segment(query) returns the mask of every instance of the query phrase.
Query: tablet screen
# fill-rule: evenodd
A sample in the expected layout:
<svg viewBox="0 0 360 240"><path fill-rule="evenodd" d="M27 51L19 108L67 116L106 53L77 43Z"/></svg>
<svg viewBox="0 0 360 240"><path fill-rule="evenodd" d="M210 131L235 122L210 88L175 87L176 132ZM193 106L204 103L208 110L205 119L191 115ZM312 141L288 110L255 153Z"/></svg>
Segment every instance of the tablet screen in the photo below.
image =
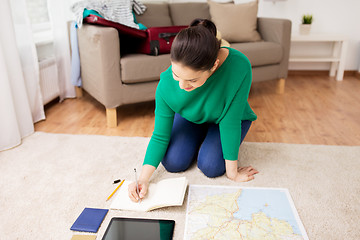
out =
<svg viewBox="0 0 360 240"><path fill-rule="evenodd" d="M145 219L127 218L112 218L108 227L107 228L102 240L140 240L144 239L149 240L170 240L173 238L173 234L175 222L174 220Z"/></svg>

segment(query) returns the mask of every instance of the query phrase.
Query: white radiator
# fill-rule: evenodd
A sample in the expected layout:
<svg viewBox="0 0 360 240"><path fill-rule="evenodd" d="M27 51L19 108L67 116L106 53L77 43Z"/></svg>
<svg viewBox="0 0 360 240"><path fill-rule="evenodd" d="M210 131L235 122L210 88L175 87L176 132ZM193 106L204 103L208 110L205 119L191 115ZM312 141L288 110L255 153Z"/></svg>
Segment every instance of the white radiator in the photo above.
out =
<svg viewBox="0 0 360 240"><path fill-rule="evenodd" d="M40 86L43 99L43 103L44 105L48 103L54 99L59 96L58 76L57 69L56 61L54 56L53 56L43 59L42 58L39 62L40 76Z"/></svg>

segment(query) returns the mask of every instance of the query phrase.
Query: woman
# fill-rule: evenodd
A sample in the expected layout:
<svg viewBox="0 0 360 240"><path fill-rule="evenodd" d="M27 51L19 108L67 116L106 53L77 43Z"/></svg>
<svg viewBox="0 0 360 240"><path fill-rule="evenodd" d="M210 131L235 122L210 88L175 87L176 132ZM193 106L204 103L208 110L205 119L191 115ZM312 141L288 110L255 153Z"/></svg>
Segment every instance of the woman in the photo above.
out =
<svg viewBox="0 0 360 240"><path fill-rule="evenodd" d="M258 171L250 166L239 168L237 166L239 147L249 129L252 122L257 118L247 101L252 79L251 65L246 56L236 50L229 48L220 48L220 43L216 37L216 26L211 21L203 19L196 19L191 23L189 28L183 30L176 36L171 49L171 66L161 74L159 83L156 91L155 128L148 146L141 173L138 180L139 192L138 196L135 183L129 185L129 197L136 202L145 197L147 193L150 178L157 167L161 162L168 172L178 172L185 171L196 158L199 169L208 177L217 177L225 173L229 179L239 182L252 180Z"/></svg>

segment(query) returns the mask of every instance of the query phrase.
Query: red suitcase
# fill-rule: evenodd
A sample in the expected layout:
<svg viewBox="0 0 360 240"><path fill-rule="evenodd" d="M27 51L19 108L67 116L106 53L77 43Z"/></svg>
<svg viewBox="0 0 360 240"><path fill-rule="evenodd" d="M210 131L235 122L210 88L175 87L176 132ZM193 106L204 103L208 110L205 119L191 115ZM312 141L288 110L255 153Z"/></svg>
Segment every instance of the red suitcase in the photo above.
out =
<svg viewBox="0 0 360 240"><path fill-rule="evenodd" d="M170 53L172 43L174 39L178 32L187 27L188 26L171 26L167 27L153 27L146 29L147 34L147 38L142 40L139 45L138 52L152 55L156 56L160 54L163 54Z"/></svg>
<svg viewBox="0 0 360 240"><path fill-rule="evenodd" d="M101 18L95 15L89 15L88 17L84 18L83 22L87 23L99 25L112 27L118 29L119 35L125 39L123 39L127 46L131 45L131 48L133 52L148 54L158 56L156 55L169 53L171 48L172 43L177 33L188 26L180 26L158 27L151 27L145 30L141 30L133 28ZM130 51L128 47L126 52Z"/></svg>

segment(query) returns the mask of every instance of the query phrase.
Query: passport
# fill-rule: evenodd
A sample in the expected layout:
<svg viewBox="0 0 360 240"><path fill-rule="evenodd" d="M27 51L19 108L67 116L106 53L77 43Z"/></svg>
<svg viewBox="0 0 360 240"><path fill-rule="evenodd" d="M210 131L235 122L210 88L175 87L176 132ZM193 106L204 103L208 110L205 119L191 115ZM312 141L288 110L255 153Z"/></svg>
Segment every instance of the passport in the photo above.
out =
<svg viewBox="0 0 360 240"><path fill-rule="evenodd" d="M87 208L85 208L79 216L71 227L70 230L76 231L89 232L96 233L98 230L102 222L109 210L107 209Z"/></svg>

